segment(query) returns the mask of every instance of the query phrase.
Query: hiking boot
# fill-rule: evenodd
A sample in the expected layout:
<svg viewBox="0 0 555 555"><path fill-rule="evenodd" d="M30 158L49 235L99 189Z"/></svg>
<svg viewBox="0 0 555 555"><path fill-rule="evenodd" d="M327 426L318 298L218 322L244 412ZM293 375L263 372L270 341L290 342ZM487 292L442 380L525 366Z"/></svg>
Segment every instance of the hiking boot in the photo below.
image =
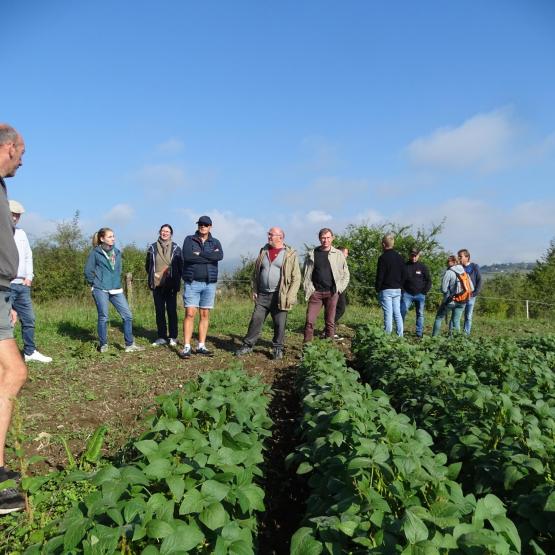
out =
<svg viewBox="0 0 555 555"><path fill-rule="evenodd" d="M166 339L162 338L157 338L152 344L154 347L166 345L167 343Z"/></svg>
<svg viewBox="0 0 555 555"><path fill-rule="evenodd" d="M279 360L283 359L284 355L283 350L281 347L274 347L272 351L272 359L275 360Z"/></svg>
<svg viewBox="0 0 555 555"><path fill-rule="evenodd" d="M99 346L99 351L100 353L104 353L108 352L108 345L106 344Z"/></svg>
<svg viewBox="0 0 555 555"><path fill-rule="evenodd" d="M25 510L25 501L22 495L17 489L13 488L7 488L0 491L0 515L8 514L16 511Z"/></svg>
<svg viewBox="0 0 555 555"><path fill-rule="evenodd" d="M196 350L196 354L207 356L212 356L212 352L207 349L207 348L203 346L204 347L198 347Z"/></svg>
<svg viewBox="0 0 555 555"><path fill-rule="evenodd" d="M252 347L251 347L247 345L244 345L234 352L235 356L240 357L248 354L252 352L253 351Z"/></svg>
<svg viewBox="0 0 555 555"><path fill-rule="evenodd" d="M169 346L172 347L176 347L177 345L177 340L174 338L170 338L169 341Z"/></svg>
<svg viewBox="0 0 555 555"><path fill-rule="evenodd" d="M178 357L184 360L189 359L191 356L191 348L185 349L178 351Z"/></svg>
<svg viewBox="0 0 555 555"><path fill-rule="evenodd" d="M132 344L125 347L125 352L128 353L133 352L137 352L144 351L144 347L136 345L135 343Z"/></svg>
<svg viewBox="0 0 555 555"><path fill-rule="evenodd" d="M37 350L35 350L32 354L28 355L25 354L24 357L25 362L35 362L48 363L52 362L52 358L44 355L42 354Z"/></svg>

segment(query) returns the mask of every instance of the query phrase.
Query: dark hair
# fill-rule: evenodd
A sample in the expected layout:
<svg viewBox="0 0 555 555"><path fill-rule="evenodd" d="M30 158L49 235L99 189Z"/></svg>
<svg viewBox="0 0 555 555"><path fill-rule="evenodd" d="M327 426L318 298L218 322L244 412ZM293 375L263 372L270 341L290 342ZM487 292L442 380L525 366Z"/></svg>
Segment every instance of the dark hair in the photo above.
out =
<svg viewBox="0 0 555 555"><path fill-rule="evenodd" d="M170 229L171 234L173 235L174 232L172 226L169 224L164 224L160 227L159 232L160 234L162 230L162 229L166 227Z"/></svg>
<svg viewBox="0 0 555 555"><path fill-rule="evenodd" d="M113 231L112 229L107 227L103 227L98 230L93 236L92 241L93 246L95 247L99 245L101 241L100 240L110 231L114 232Z"/></svg>
<svg viewBox="0 0 555 555"><path fill-rule="evenodd" d="M325 228L320 229L318 236L319 240L324 234L329 233L333 236L332 237L334 236L333 231L329 228L325 227Z"/></svg>

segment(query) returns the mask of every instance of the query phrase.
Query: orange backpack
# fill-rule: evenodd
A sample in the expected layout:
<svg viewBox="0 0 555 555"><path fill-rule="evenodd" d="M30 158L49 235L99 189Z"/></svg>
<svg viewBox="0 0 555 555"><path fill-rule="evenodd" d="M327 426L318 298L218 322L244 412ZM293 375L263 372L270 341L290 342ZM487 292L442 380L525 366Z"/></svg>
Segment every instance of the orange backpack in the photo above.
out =
<svg viewBox="0 0 555 555"><path fill-rule="evenodd" d="M457 286L457 293L453 297L453 301L461 303L462 302L468 302L472 295L473 287L469 275L464 271L460 274L454 272L457 276L458 281Z"/></svg>

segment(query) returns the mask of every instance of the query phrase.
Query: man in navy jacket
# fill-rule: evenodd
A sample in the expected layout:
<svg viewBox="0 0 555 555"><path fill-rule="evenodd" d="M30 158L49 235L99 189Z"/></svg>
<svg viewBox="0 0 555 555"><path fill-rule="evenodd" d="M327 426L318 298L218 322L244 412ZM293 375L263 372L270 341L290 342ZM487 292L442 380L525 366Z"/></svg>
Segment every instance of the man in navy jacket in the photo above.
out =
<svg viewBox="0 0 555 555"><path fill-rule="evenodd" d="M201 216L197 222L198 228L195 234L186 237L182 247L183 265L184 294L185 318L183 323L184 337L184 348L179 353L180 358L185 359L189 358L191 354L191 341L194 325L195 315L199 309L200 315L199 321L197 354L212 355L205 345L208 328L210 311L213 307L218 276L218 262L223 259L223 250L219 241L211 235L212 221L209 216Z"/></svg>

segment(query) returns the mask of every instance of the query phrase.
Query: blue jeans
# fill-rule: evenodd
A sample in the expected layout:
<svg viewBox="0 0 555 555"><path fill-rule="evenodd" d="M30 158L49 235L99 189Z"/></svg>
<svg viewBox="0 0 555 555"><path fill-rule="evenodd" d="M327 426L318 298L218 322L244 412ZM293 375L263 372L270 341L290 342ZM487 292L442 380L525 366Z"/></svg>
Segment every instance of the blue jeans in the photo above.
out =
<svg viewBox="0 0 555 555"><path fill-rule="evenodd" d="M393 318L395 321L397 336L403 336L403 321L400 308L401 294L401 289L386 289L379 292L379 299L384 315L384 331L389 334L392 332L393 326Z"/></svg>
<svg viewBox="0 0 555 555"><path fill-rule="evenodd" d="M404 322L406 314L414 302L416 313L416 335L422 338L424 325L424 312L426 295L422 293L413 295L405 291L402 293L401 304L401 314Z"/></svg>
<svg viewBox="0 0 555 555"><path fill-rule="evenodd" d="M12 307L17 312L18 318L21 323L22 335L24 346L24 355L31 355L36 349L34 340L35 326L35 316L31 300L31 287L21 284L10 284Z"/></svg>
<svg viewBox="0 0 555 555"><path fill-rule="evenodd" d="M458 303L452 301L448 303L443 302L438 309L434 323L432 336L436 336L439 335L443 319L450 313L451 315L449 326L450 334L453 330L459 333L460 329L460 323L461 317L465 309L466 303Z"/></svg>
<svg viewBox="0 0 555 555"><path fill-rule="evenodd" d="M464 332L468 335L470 335L472 324L474 305L477 297L471 297L466 304L464 315Z"/></svg>
<svg viewBox="0 0 555 555"><path fill-rule="evenodd" d="M107 344L107 328L109 317L109 303L110 301L123 320L123 328L125 345L129 346L133 344L134 340L132 332L132 314L126 299L123 293L111 294L109 292L94 288L92 294L95 301L98 313L98 323L97 327L100 346Z"/></svg>

